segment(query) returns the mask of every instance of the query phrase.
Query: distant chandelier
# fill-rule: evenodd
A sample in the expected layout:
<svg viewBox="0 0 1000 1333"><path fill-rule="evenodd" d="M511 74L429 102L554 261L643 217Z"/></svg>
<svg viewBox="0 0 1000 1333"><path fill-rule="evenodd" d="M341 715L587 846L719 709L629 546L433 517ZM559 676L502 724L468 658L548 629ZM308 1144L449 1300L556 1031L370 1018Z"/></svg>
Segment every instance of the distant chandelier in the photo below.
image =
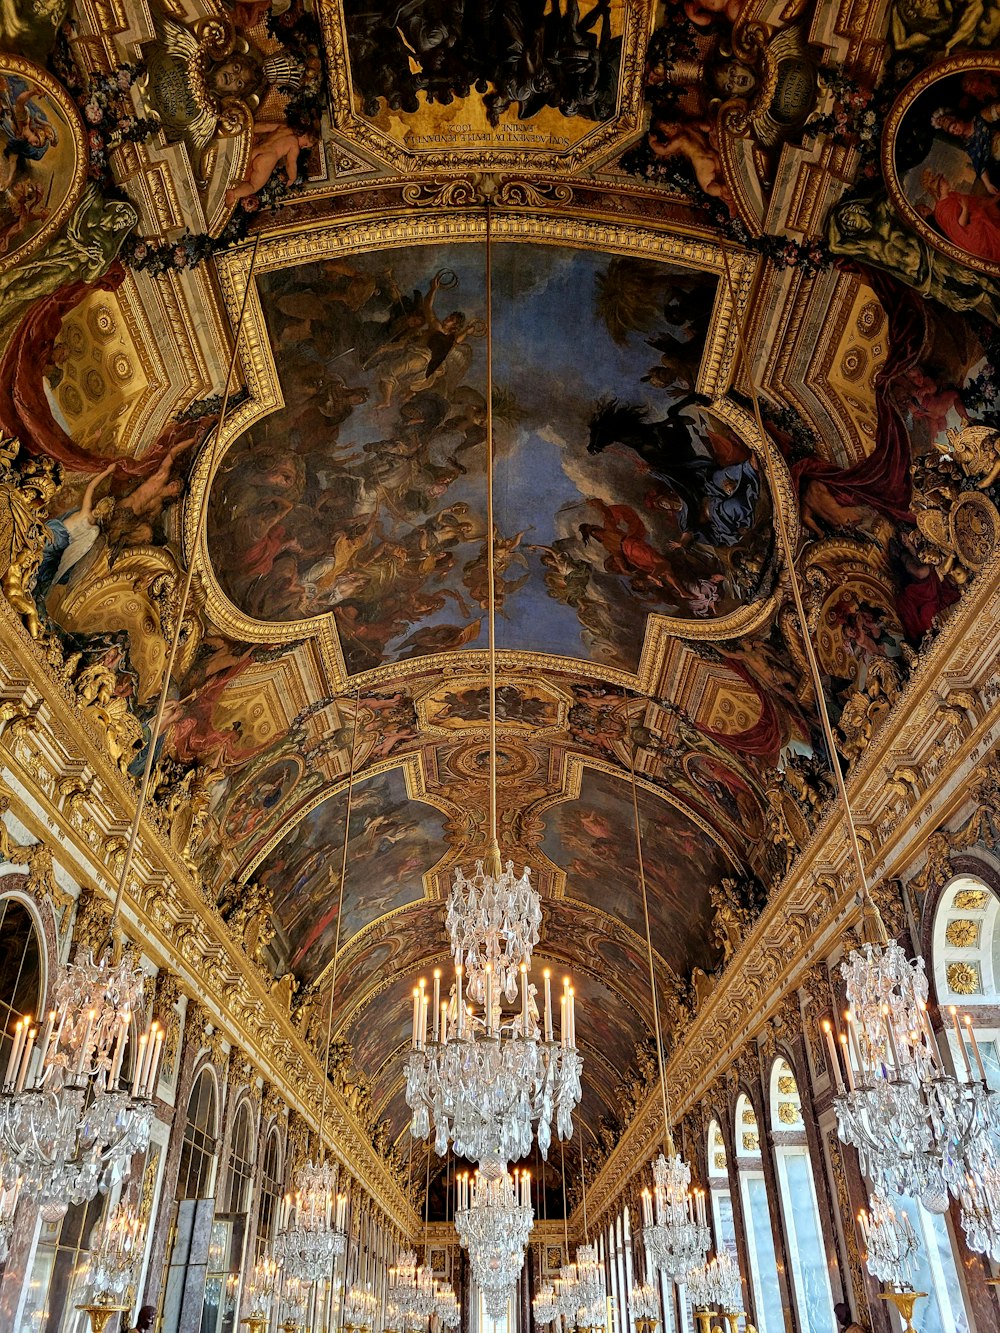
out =
<svg viewBox="0 0 1000 1333"><path fill-rule="evenodd" d="M974 1170L991 1156L990 1141L1000 1128L1000 1094L989 1090L971 1021L967 1027L978 1065L978 1077L974 1076L956 1011L951 1009L960 1051L964 1058L965 1078L946 1073L926 1011L928 989L923 960L909 961L897 941L889 941L871 898L865 904L862 947L852 950L842 968L850 1008L845 1016L848 1033L841 1037L842 1068L828 1020L823 1025L836 1086L835 1106L840 1139L858 1149L863 1172L884 1195L895 1193L917 1197L934 1213L946 1210L949 1193L960 1199Z"/></svg>
<svg viewBox="0 0 1000 1333"><path fill-rule="evenodd" d="M414 1250L406 1250L400 1254L397 1264L389 1268L387 1297L395 1308L405 1327L412 1327L426 1321L434 1311L436 1300L432 1268L426 1264L418 1266Z"/></svg>
<svg viewBox="0 0 1000 1333"><path fill-rule="evenodd" d="M523 1266L524 1254L534 1222L530 1193L530 1177L527 1171L514 1174L507 1172L498 1177L487 1177L477 1171L471 1178L467 1172L458 1178L458 1203L455 1214L455 1224L461 1244L468 1252L473 1275L483 1293L490 1318L500 1318Z"/></svg>
<svg viewBox="0 0 1000 1333"><path fill-rule="evenodd" d="M106 1211L90 1253L88 1285L94 1301L107 1303L110 1298L120 1300L127 1297L128 1289L134 1284L136 1264L141 1254L146 1226L139 1218L133 1206L120 1203Z"/></svg>
<svg viewBox="0 0 1000 1333"><path fill-rule="evenodd" d="M331 1276L334 1262L346 1250L346 1220L347 1198L345 1194L337 1194L337 1168L329 1162L315 1164L310 1160L297 1172L295 1193L286 1195L282 1204L274 1247L274 1257L290 1277L309 1283Z"/></svg>
<svg viewBox="0 0 1000 1333"><path fill-rule="evenodd" d="M519 879L515 877L511 860L496 877L483 870L483 861L476 861L474 874L467 878L461 868L457 866L449 900L446 923L456 964L464 970L467 997L480 1006L485 1004L485 976L489 968L498 994L512 1004L517 1001L520 965L529 966L533 948L538 942L542 917L539 896L531 884L529 867L525 867Z"/></svg>
<svg viewBox="0 0 1000 1333"><path fill-rule="evenodd" d="M556 1281L556 1299L560 1312L571 1326L575 1324L577 1328L588 1328L603 1322L603 1311L606 1300L606 1293L602 1267L598 1259L596 1247L589 1243L578 1247L575 1261L562 1266Z"/></svg>
<svg viewBox="0 0 1000 1333"><path fill-rule="evenodd" d="M435 1306L434 1311L440 1324L447 1329L453 1329L458 1327L461 1321L461 1306L451 1284L447 1282L437 1282L435 1286Z"/></svg>
<svg viewBox="0 0 1000 1333"><path fill-rule="evenodd" d="M541 1326L549 1325L559 1318L560 1313L555 1290L551 1282L547 1281L541 1285L533 1299L532 1304L533 1317L536 1323Z"/></svg>
<svg viewBox="0 0 1000 1333"><path fill-rule="evenodd" d="M134 1153L147 1151L164 1031L153 1022L139 1038L130 1081L122 1082L121 1073L133 1016L142 1014L144 974L128 951L118 962L94 962L92 955L63 967L55 988L56 1009L48 1014L41 1032L28 1014L17 1023L0 1096L0 1183L6 1191L19 1185L29 1199L58 1207L85 1203L121 1180Z"/></svg>
<svg viewBox="0 0 1000 1333"><path fill-rule="evenodd" d="M737 1264L728 1250L700 1266L687 1275L685 1282L689 1298L695 1308L706 1309L728 1316L736 1316L743 1312L742 1284Z"/></svg>
<svg viewBox="0 0 1000 1333"><path fill-rule="evenodd" d="M642 1233L647 1259L653 1271L665 1272L673 1281L681 1281L690 1271L703 1266L710 1243L703 1190L691 1191L691 1169L674 1150L671 1138L668 1143L669 1157L661 1153L653 1163L654 1188L652 1194L646 1188L642 1193L643 1229Z"/></svg>
<svg viewBox="0 0 1000 1333"><path fill-rule="evenodd" d="M354 1285L349 1290L344 1301L342 1320L343 1329L352 1333L371 1333L378 1315L378 1301L373 1292L365 1286Z"/></svg>
<svg viewBox="0 0 1000 1333"><path fill-rule="evenodd" d="M978 1162L970 1162L968 1175L958 1195L961 1206L961 1221L969 1248L974 1252L987 1255L994 1263L1000 1262L1000 1164L996 1148L991 1144Z"/></svg>
<svg viewBox="0 0 1000 1333"><path fill-rule="evenodd" d="M580 1102L582 1060L575 1043L575 997L567 979L564 983L559 1041L554 1034L550 977L546 973L544 1035L523 964L521 966L521 1013L504 1016L489 965L484 974L484 1009L480 1016L464 1001L462 968L456 968L456 987L451 1001L440 1001L440 972L435 972L433 984L433 1024L428 1036L428 999L423 981L414 992L411 1052L406 1063L406 1101L412 1111L411 1132L415 1138L427 1138L433 1126L435 1151L442 1157L452 1141L456 1155L477 1162L483 1174L501 1175L507 1163L528 1156L535 1133L543 1158L549 1151L553 1115L560 1139L572 1137L572 1112Z"/></svg>
<svg viewBox="0 0 1000 1333"><path fill-rule="evenodd" d="M636 1333L653 1333L659 1320L660 1308L660 1298L654 1287L647 1283L643 1283L632 1288L630 1293L629 1300L632 1318L636 1328Z"/></svg>
<svg viewBox="0 0 1000 1333"><path fill-rule="evenodd" d="M862 1210L858 1215L859 1227L866 1251L866 1264L870 1273L880 1281L898 1290L912 1287L913 1265L921 1247L906 1212L898 1212L880 1192L876 1191L870 1198L869 1212Z"/></svg>

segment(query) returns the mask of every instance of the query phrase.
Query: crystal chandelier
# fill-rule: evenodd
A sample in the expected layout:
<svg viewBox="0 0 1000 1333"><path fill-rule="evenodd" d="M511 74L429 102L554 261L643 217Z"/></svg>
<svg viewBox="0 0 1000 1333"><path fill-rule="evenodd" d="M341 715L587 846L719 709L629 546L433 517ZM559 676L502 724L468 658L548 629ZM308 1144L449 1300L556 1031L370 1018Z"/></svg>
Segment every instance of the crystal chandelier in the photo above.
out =
<svg viewBox="0 0 1000 1333"><path fill-rule="evenodd" d="M426 1264L418 1266L414 1250L406 1250L400 1254L397 1264L390 1268L388 1279L388 1298L395 1306L404 1324L425 1322L434 1311L436 1301L432 1268Z"/></svg>
<svg viewBox="0 0 1000 1333"><path fill-rule="evenodd" d="M969 1248L974 1252L987 1255L994 1263L1000 1262L1000 1162L992 1143L977 1163L970 1163L970 1170L958 1195L961 1208L961 1221Z"/></svg>
<svg viewBox="0 0 1000 1333"><path fill-rule="evenodd" d="M56 1009L49 1013L40 1029L27 1015L18 1022L0 1094L0 1142L3 1152L3 1184L9 1188L19 1176L25 1195L35 1201L57 1206L84 1203L120 1182L133 1154L147 1150L164 1032L155 1022L138 1038L131 1081L122 1082L121 1073L133 1015L142 1013L143 974L127 951L118 962L94 962L91 954L62 968L55 990Z"/></svg>
<svg viewBox="0 0 1000 1333"><path fill-rule="evenodd" d="M538 942L542 917L539 896L531 884L529 867L525 867L519 879L514 875L513 862L509 861L497 877L485 873L482 861L476 861L474 874L467 878L460 867L456 868L447 911L446 923L456 964L463 969L468 997L479 1006L485 1005L485 976L488 968L499 994L512 1004L517 1000L520 965L529 965L533 948Z"/></svg>
<svg viewBox="0 0 1000 1333"><path fill-rule="evenodd" d="M723 1253L692 1271L687 1277L686 1284L693 1304L701 1308L710 1308L724 1315L740 1315L743 1311L742 1284L738 1267L729 1251Z"/></svg>
<svg viewBox="0 0 1000 1333"><path fill-rule="evenodd" d="M123 1299L135 1279L135 1267L142 1251L145 1225L138 1217L133 1206L121 1203L108 1210L98 1228L96 1242L92 1242L89 1265L89 1286L96 1303L106 1303L112 1298Z"/></svg>
<svg viewBox="0 0 1000 1333"><path fill-rule="evenodd" d="M564 994L559 1042L554 1035L550 978L546 975L544 1034L527 972L541 922L540 904L526 869L516 878L512 862L502 865L498 840L497 790L496 523L494 509L494 444L492 420L492 245L487 212L487 318L486 543L489 727L488 836L486 856L475 863L473 876L457 871L449 900L447 922L456 971L455 987L442 1005L440 975L435 973L429 1037L425 983L415 991L411 1051L406 1063L406 1101L412 1112L411 1134L421 1140L433 1134L435 1151L443 1157L451 1141L457 1155L478 1163L482 1171L500 1176L509 1163L526 1157L536 1134L542 1157L548 1154L553 1116L560 1139L572 1136L572 1112L580 1102L582 1060L576 1046L574 1000L568 982ZM520 976L521 1012L503 1015L504 1002L515 1006Z"/></svg>
<svg viewBox="0 0 1000 1333"><path fill-rule="evenodd" d="M541 1326L552 1324L559 1316L559 1307L557 1302L555 1290L551 1282L546 1281L540 1287L532 1301L533 1316L536 1323Z"/></svg>
<svg viewBox="0 0 1000 1333"><path fill-rule="evenodd" d="M913 1262L919 1251L919 1241L905 1212L898 1213L881 1193L877 1191L870 1197L870 1208L868 1212L861 1210L858 1215L859 1227L866 1250L866 1264L870 1273L882 1282L898 1290L912 1288Z"/></svg>
<svg viewBox="0 0 1000 1333"><path fill-rule="evenodd" d="M14 1217L20 1192L20 1180L16 1175L12 1183L9 1187L0 1178L0 1265L8 1258L10 1239L13 1228Z"/></svg>
<svg viewBox="0 0 1000 1333"><path fill-rule="evenodd" d="M655 1288L646 1282L631 1288L629 1300L632 1318L636 1327L636 1333L653 1333L659 1320L660 1308L659 1296Z"/></svg>
<svg viewBox="0 0 1000 1333"><path fill-rule="evenodd" d="M255 1263L246 1285L246 1298L249 1314L246 1322L251 1325L250 1333L259 1333L259 1329L268 1323L280 1272L279 1264L272 1258L266 1255Z"/></svg>
<svg viewBox="0 0 1000 1333"><path fill-rule="evenodd" d="M449 1329L457 1328L461 1321L461 1306L450 1282L438 1282L435 1286L435 1314L442 1327Z"/></svg>
<svg viewBox="0 0 1000 1333"><path fill-rule="evenodd" d="M561 1027L558 1041L554 1032L550 975L545 973L544 1035L525 966L521 963L521 1012L505 1015L489 964L483 973L484 1005L481 1015L465 1002L462 967L456 968L456 985L451 1001L440 1001L441 974L434 972L432 1025L428 1033L428 998L424 982L414 991L411 1051L406 1063L406 1101L412 1112L411 1132L415 1138L428 1138L433 1126L435 1151L442 1157L452 1141L456 1155L477 1162L484 1174L501 1174L507 1163L528 1156L535 1134L543 1158L550 1147L553 1116L560 1139L572 1137L572 1113L582 1097L582 1060L575 1043L575 996L566 978L561 1004Z"/></svg>
<svg viewBox="0 0 1000 1333"><path fill-rule="evenodd" d="M654 1272L664 1272L674 1281L682 1280L687 1273L702 1266L710 1244L710 1235L707 1223L704 1190L691 1191L691 1169L674 1150L672 1139L668 1143L669 1158L661 1153L653 1163L654 1188L651 1196L649 1189L642 1191L643 1239L647 1260Z"/></svg>
<svg viewBox="0 0 1000 1333"><path fill-rule="evenodd" d="M378 1313L378 1302L373 1292L364 1286L354 1285L349 1290L344 1301L342 1323L344 1330L351 1330L351 1333L371 1333Z"/></svg>
<svg viewBox="0 0 1000 1333"><path fill-rule="evenodd" d="M310 1159L297 1173L295 1194L286 1195L282 1203L274 1249L274 1257L289 1277L310 1283L331 1275L334 1261L345 1252L347 1196L336 1192L337 1168L330 1162L315 1164Z"/></svg>
<svg viewBox="0 0 1000 1333"><path fill-rule="evenodd" d="M897 942L888 940L874 904L867 899L862 927L863 942L841 966L851 1007L845 1014L847 1033L841 1037L842 1068L828 1020L822 1024L836 1084L835 1106L840 1139L858 1149L862 1170L884 1196L895 1192L919 1198L933 1212L945 1211L950 1193L959 1199L976 1164L989 1152L990 1139L1000 1128L1000 1095L988 1089L971 1021L968 1026L979 1067L979 1077L974 1077L955 1009L951 1010L966 1077L947 1073L925 1009L928 990L922 958L911 963Z"/></svg>
<svg viewBox="0 0 1000 1333"><path fill-rule="evenodd" d="M455 1213L455 1224L461 1244L468 1252L473 1275L483 1293L492 1318L498 1318L506 1306L509 1294L522 1269L525 1249L534 1224L529 1172L523 1171L514 1176L509 1171L498 1177L488 1177L477 1171L472 1177L466 1172L458 1178L458 1206Z"/></svg>

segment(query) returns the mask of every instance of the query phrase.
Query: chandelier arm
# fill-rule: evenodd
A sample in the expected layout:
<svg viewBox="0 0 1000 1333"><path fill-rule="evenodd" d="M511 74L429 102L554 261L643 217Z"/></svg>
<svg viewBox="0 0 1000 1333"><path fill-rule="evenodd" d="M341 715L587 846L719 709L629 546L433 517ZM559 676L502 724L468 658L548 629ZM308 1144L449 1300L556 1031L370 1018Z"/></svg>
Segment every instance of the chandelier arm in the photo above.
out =
<svg viewBox="0 0 1000 1333"><path fill-rule="evenodd" d="M493 369L492 244L491 203L488 197L485 204L486 231L485 281L486 285L487 431L486 487L487 493L487 555L488 617L490 760L489 827L489 843L486 861L487 874L498 877L502 870L498 840L497 813L496 676L495 605L495 532L494 497Z"/></svg>
<svg viewBox="0 0 1000 1333"><path fill-rule="evenodd" d="M261 235L259 230L255 235L223 391L221 408L212 443L205 487L199 505L188 567L182 587L156 712L152 726L137 799L108 928L107 945L112 953L114 948L114 930L119 917L126 886L132 868L142 815L147 797L170 684L184 627L184 620L206 522L212 481L218 457L222 432L230 399L232 383L254 273Z"/></svg>
<svg viewBox="0 0 1000 1333"><path fill-rule="evenodd" d="M743 318L739 317L728 251L723 247L721 252L732 309L738 350L749 388L777 525L779 541L787 570L813 686L817 709L828 751L830 765L847 826L850 849L859 877L861 902L865 910L865 923L873 943L888 943L888 937L876 906L871 898L866 871L829 713L816 650L811 637L794 560L794 551L763 423L758 392L746 346Z"/></svg>
<svg viewBox="0 0 1000 1333"><path fill-rule="evenodd" d="M636 776L636 741L634 732L629 725L630 743L629 749L631 796L633 809L635 842L642 899L656 1048L662 1107L665 1150L669 1156L673 1154L672 1125L663 1051L651 934L651 929L648 905L648 893L644 867ZM630 722L628 710L628 696L626 692L626 721Z"/></svg>
<svg viewBox="0 0 1000 1333"><path fill-rule="evenodd" d="M337 976L343 905L346 878L350 823L351 819L359 726L360 698L360 681L356 687L350 763L349 768L344 832L339 883L339 894L329 997L320 1127L320 1146L321 1162L325 1161L326 1149L324 1134L329 1074L329 1062L332 1040L334 999Z"/></svg>

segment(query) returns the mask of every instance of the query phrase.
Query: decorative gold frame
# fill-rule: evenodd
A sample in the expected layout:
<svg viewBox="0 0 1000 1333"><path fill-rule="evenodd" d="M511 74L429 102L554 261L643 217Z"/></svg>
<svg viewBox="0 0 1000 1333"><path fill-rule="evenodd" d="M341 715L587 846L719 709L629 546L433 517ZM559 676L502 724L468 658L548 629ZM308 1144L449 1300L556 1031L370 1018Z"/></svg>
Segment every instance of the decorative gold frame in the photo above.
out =
<svg viewBox="0 0 1000 1333"><path fill-rule="evenodd" d="M330 99L336 131L362 150L405 174L467 170L553 172L577 171L611 157L617 148L625 149L629 138L640 130L644 118L643 78L646 47L654 29L656 3L642 5L633 0L621 0L624 18L617 113L609 122L582 122L591 127L574 143L559 152L508 150L479 143L443 151L409 151L356 110L346 23L341 6L325 5L320 8L330 86Z"/></svg>
<svg viewBox="0 0 1000 1333"><path fill-rule="evenodd" d="M75 150L75 159L65 195L35 235L23 244L0 257L0 274L22 265L42 248L59 231L75 208L82 196L87 177L88 155L86 131L78 109L66 90L46 69L22 57L5 51L0 53L0 75L10 73L22 76L33 83L58 106L68 125Z"/></svg>
<svg viewBox="0 0 1000 1333"><path fill-rule="evenodd" d="M995 278L1000 277L1000 265L974 256L938 233L915 210L904 193L896 170L894 149L896 136L906 115L916 100L936 82L953 74L982 69L1000 76L1000 54L983 51L948 58L923 71L905 87L891 108L883 130L881 160L884 177L893 206L907 224L930 246L971 270Z"/></svg>
<svg viewBox="0 0 1000 1333"><path fill-rule="evenodd" d="M486 231L485 210L473 207L467 211L443 213L431 209L416 216L337 221L320 228L298 227L260 241L255 273L266 273L339 255L366 253L382 247L482 241ZM206 531L195 557L204 577L209 613L221 630L242 641L278 643L315 638L335 695L351 684L366 688L399 682L421 673L459 666L472 673L486 669L485 650L444 653L379 666L349 677L332 614L286 622L260 622L244 614L227 598L212 568ZM678 236L631 224L607 224L576 217L499 212L490 221L496 240L568 246L620 254L639 254L721 277L725 270L721 247L705 239ZM504 670L570 672L647 692L655 687L665 642L673 637L715 642L751 632L773 615L774 597L769 595L718 620L692 621L650 614L638 666L634 672L580 659L536 652L505 650L498 655ZM713 408L760 457L767 450L782 493L779 500L799 531L790 477L781 455L766 437L761 440L751 415L725 397L735 351L735 315L742 317L749 303L757 262L749 255L730 257L737 308L735 312L726 284L720 281L699 382L700 390L714 399ZM253 284L248 297L241 346L241 367L250 397L227 417L217 468L236 439L255 422L284 405L258 289ZM249 274L251 250L244 247L218 259L222 295L234 324ZM212 448L207 442L194 468L183 523L185 560L192 560L197 514L205 488L212 483L207 474Z"/></svg>

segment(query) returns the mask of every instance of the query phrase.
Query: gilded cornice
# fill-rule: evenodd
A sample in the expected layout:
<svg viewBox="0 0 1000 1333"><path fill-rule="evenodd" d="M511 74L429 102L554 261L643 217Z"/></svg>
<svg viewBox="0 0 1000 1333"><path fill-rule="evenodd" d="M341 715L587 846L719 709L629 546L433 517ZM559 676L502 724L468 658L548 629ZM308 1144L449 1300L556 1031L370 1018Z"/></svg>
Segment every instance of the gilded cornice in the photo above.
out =
<svg viewBox="0 0 1000 1333"><path fill-rule="evenodd" d="M847 788L864 847L875 850L867 870L871 881L901 877L925 855L932 834L969 804L969 771L1000 743L1000 681L995 674L1000 647L1000 557L994 557L918 662L909 681L869 748L851 771ZM835 804L828 812L674 1050L666 1070L674 1117L680 1118L703 1097L751 1040L761 1033L792 990L860 916L843 814ZM656 1085L587 1193L590 1215L598 1224L656 1150L662 1136L662 1114Z"/></svg>
<svg viewBox="0 0 1000 1333"><path fill-rule="evenodd" d="M50 850L85 889L114 895L114 863L121 855L134 808L135 792L52 674L39 646L32 643L5 598L0 603L0 741L18 819L44 844L46 851L31 853L43 870ZM255 972L165 836L148 817L141 821L135 859L134 882L123 903L123 932L137 939L153 962L171 969L184 992L197 997L229 1043L252 1053L259 1071L311 1125L320 1124L321 1066ZM410 1235L419 1230L419 1220L341 1097L331 1091L326 1101L332 1151L395 1224ZM11 863L19 865L20 850L14 849Z"/></svg>

